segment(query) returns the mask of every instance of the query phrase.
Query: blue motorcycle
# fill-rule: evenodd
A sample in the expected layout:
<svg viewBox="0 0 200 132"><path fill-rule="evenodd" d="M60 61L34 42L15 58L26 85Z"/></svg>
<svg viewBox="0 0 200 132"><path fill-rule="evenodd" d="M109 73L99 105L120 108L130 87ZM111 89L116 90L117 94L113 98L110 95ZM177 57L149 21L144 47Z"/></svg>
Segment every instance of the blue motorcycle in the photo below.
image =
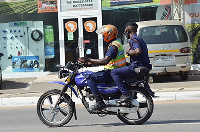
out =
<svg viewBox="0 0 200 132"><path fill-rule="evenodd" d="M124 80L127 86L132 94L132 98L129 102L125 103L120 103L120 99L121 93L117 86L116 86L114 82L110 82L109 84L102 83L98 84L98 88L102 96L107 107L105 109L93 111L95 110L90 109L95 105L96 101L90 89L87 84L86 77L92 73L91 71L79 72L79 69L83 68L85 64L80 64L76 63L68 62L66 66L57 65L59 66L56 66L60 68L59 75L60 78L66 78L65 82L55 81L50 83L58 83L64 85L62 90L55 89L48 91L41 95L38 101L37 106L37 113L40 120L46 125L52 127L57 127L62 126L68 123L71 119L74 114L75 119L77 120L76 110L75 103L72 98L73 93L76 97L81 99L82 103L87 110L91 114L97 114L101 117L108 115L116 115L120 120L126 124L133 125L137 125L145 123L152 115L154 106L152 98L152 92L148 84L148 79L149 71L145 70L145 68L139 68L135 70L138 71L138 76L134 78L125 78Z"/></svg>

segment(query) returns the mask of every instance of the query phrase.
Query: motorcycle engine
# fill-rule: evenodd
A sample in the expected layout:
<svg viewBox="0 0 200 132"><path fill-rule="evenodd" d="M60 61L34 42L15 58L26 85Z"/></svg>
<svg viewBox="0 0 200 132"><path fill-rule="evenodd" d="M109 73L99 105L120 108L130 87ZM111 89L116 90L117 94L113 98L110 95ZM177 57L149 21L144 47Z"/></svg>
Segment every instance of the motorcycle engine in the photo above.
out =
<svg viewBox="0 0 200 132"><path fill-rule="evenodd" d="M87 101L89 105L89 109L92 109L96 104L96 100L94 96L95 95L90 94L87 94L86 98L86 102Z"/></svg>

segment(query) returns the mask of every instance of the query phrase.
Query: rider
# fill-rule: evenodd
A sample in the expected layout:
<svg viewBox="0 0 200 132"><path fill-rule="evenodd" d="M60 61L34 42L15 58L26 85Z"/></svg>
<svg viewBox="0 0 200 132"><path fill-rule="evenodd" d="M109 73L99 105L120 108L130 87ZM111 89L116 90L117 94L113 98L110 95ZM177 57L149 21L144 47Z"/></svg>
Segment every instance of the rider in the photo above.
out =
<svg viewBox="0 0 200 132"><path fill-rule="evenodd" d="M105 70L93 73L85 79L87 79L87 82L92 92L92 93L96 99L96 105L91 109L95 110L99 110L105 108L106 106L103 100L97 87L96 83L108 83L113 81L111 76L110 73L111 69L113 69L125 66L126 65L125 56L124 50L122 45L120 41L117 40L118 31L116 27L112 25L103 25L103 26L99 28L96 32L98 34L102 34L104 38L104 41L109 44L107 52L105 56L105 58L99 59L92 59L84 57L80 58L78 58L79 63L85 63L90 66L95 65L104 65Z"/></svg>
<svg viewBox="0 0 200 132"><path fill-rule="evenodd" d="M111 71L111 75L116 84L122 93L122 95L120 99L121 102L125 102L130 100L132 98L130 93L128 89L123 81L123 78L132 78L136 77L137 74L134 69L140 66L143 66L151 70L152 66L150 63L149 59L147 46L143 39L137 36L136 32L137 32L138 25L136 23L132 22L128 22L125 26L125 30L124 35L128 39L130 39L129 46L130 44L130 48L126 53L129 57L130 55L130 66L127 66L123 67L114 69Z"/></svg>

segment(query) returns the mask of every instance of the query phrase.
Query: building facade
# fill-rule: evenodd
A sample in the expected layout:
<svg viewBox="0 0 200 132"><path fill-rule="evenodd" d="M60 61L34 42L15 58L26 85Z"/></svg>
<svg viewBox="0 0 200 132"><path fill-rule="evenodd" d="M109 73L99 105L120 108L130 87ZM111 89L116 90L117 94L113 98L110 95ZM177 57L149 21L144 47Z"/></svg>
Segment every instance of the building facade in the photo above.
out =
<svg viewBox="0 0 200 132"><path fill-rule="evenodd" d="M172 19L171 6L171 0L102 0L45 0L0 0L0 53L4 54L1 58L0 64L3 71L8 72L24 72L47 71L57 71L56 64L61 64L65 65L67 61L76 62L77 58L81 56L85 56L86 49L92 49L92 53L89 57L96 58L102 58L107 47L102 40L102 36L98 36L95 32L101 25L108 24L113 24L118 28L119 32L118 37L121 37L124 31L124 25L130 21L136 22L141 21L161 19ZM199 6L200 0L185 0L184 7L185 25L189 33L192 44L193 64L200 64L200 45L199 47L200 40L199 33L200 27L198 23L200 23L199 14Z"/></svg>

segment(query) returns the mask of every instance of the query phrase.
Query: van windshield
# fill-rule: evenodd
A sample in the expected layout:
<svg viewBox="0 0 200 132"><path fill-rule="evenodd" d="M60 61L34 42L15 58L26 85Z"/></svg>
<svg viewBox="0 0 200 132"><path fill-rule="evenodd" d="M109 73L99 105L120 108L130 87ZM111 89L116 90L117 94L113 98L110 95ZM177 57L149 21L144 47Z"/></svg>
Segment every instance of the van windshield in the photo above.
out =
<svg viewBox="0 0 200 132"><path fill-rule="evenodd" d="M157 26L145 27L140 29L139 32L138 36L142 38L146 43L147 44L159 44L168 43L172 43L187 42L188 40L187 34L186 33L183 27L184 26L178 25L163 25L161 26Z"/></svg>

